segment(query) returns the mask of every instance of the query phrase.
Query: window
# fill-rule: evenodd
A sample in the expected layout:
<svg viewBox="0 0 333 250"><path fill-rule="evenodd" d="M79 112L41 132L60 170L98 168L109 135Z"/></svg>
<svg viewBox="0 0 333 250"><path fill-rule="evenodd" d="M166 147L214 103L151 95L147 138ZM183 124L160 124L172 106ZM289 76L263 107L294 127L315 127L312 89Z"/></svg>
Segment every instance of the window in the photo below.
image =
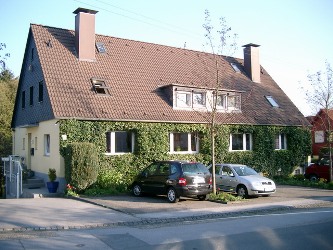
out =
<svg viewBox="0 0 333 250"><path fill-rule="evenodd" d="M30 100L29 103L31 107L33 104L33 93L34 89L32 85L30 88Z"/></svg>
<svg viewBox="0 0 333 250"><path fill-rule="evenodd" d="M43 81L40 81L39 84L39 89L38 102L43 102Z"/></svg>
<svg viewBox="0 0 333 250"><path fill-rule="evenodd" d="M219 109L226 109L226 96L227 98L226 94L221 94L217 96L216 104L216 108Z"/></svg>
<svg viewBox="0 0 333 250"><path fill-rule="evenodd" d="M324 131L315 131L315 134L314 139L315 143L324 143L325 140Z"/></svg>
<svg viewBox="0 0 333 250"><path fill-rule="evenodd" d="M32 48L31 51L31 61L35 60L34 59L34 48Z"/></svg>
<svg viewBox="0 0 333 250"><path fill-rule="evenodd" d="M240 99L240 95L229 95L227 99L228 103L228 109L239 110L240 108L241 103Z"/></svg>
<svg viewBox="0 0 333 250"><path fill-rule="evenodd" d="M35 142L34 140L35 146L36 147L34 147L36 151L38 148L38 144L37 137L35 137Z"/></svg>
<svg viewBox="0 0 333 250"><path fill-rule="evenodd" d="M240 69L238 67L235 63L231 63L231 65L235 72L238 73L240 72Z"/></svg>
<svg viewBox="0 0 333 250"><path fill-rule="evenodd" d="M284 134L278 134L277 136L276 134L275 141L275 150L282 150L287 149L287 144L286 135Z"/></svg>
<svg viewBox="0 0 333 250"><path fill-rule="evenodd" d="M187 107L191 107L191 93L189 92L177 92L176 95L176 105L177 107L181 107L185 108Z"/></svg>
<svg viewBox="0 0 333 250"><path fill-rule="evenodd" d="M134 133L125 131L117 131L113 132L107 132L106 135L106 152L110 154L116 154L133 153L134 151Z"/></svg>
<svg viewBox="0 0 333 250"><path fill-rule="evenodd" d="M109 94L108 90L109 88L110 87L106 86L105 81L100 79L92 78L91 77L91 81L93 85L93 90L94 88L95 93L104 95Z"/></svg>
<svg viewBox="0 0 333 250"><path fill-rule="evenodd" d="M231 134L230 137L230 143L229 150L232 151L243 151L252 150L252 134Z"/></svg>
<svg viewBox="0 0 333 250"><path fill-rule="evenodd" d="M44 137L44 154L45 156L49 156L50 154L50 134L45 134Z"/></svg>
<svg viewBox="0 0 333 250"><path fill-rule="evenodd" d="M199 138L197 133L183 133L178 132L174 133L170 133L170 152L173 153L180 153L178 154L187 153L198 153L199 151Z"/></svg>
<svg viewBox="0 0 333 250"><path fill-rule="evenodd" d="M22 109L25 109L25 91L22 91L21 101L22 103Z"/></svg>
<svg viewBox="0 0 333 250"><path fill-rule="evenodd" d="M96 42L96 47L99 53L106 53L106 50L103 42Z"/></svg>
<svg viewBox="0 0 333 250"><path fill-rule="evenodd" d="M200 106L205 106L206 104L206 97L205 93L203 93L193 92L193 107Z"/></svg>
<svg viewBox="0 0 333 250"><path fill-rule="evenodd" d="M272 107L279 107L279 105L278 104L272 96L265 96L267 100L268 100Z"/></svg>

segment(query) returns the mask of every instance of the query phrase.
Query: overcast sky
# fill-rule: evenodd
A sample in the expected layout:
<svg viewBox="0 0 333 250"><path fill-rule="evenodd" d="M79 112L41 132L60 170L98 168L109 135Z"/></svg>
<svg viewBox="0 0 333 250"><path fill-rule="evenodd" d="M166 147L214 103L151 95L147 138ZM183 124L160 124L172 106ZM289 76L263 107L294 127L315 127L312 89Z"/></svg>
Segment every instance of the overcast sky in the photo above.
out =
<svg viewBox="0 0 333 250"><path fill-rule="evenodd" d="M205 8L209 10L211 14L212 23L216 30L219 28L219 18L224 16L233 33L238 33L238 49L233 56L243 58L242 44L254 43L260 45L260 62L263 66L305 116L314 114L315 110L310 109L305 100L305 95L300 89L301 85L307 87L307 75L323 69L327 60L333 67L333 0L207 0L170 0L164 1L150 0L18 0L0 0L0 21L1 25L0 34L0 42L7 45L5 52L10 52L10 57L6 62L8 67L15 75L19 77L30 23L74 30L74 10L79 7L97 10L96 19L96 33L104 35L172 46L202 51L211 52L204 46L205 42L203 25Z"/></svg>

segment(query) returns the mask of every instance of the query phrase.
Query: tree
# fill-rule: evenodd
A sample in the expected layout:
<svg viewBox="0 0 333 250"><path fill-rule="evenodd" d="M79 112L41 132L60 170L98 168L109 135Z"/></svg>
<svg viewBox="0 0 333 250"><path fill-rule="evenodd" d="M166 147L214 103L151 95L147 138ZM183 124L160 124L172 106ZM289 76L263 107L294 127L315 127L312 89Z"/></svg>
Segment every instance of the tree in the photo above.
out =
<svg viewBox="0 0 333 250"><path fill-rule="evenodd" d="M313 74L308 74L308 79L311 88L306 89L306 98L308 102L316 111L320 110L324 110L324 116L322 116L322 123L325 127L326 131L326 138L327 145L329 149L329 160L330 166L329 177L329 181L333 181L332 170L332 148L333 138L331 119L329 115L329 111L333 108L333 71L330 64L327 60L325 63L325 72L319 71Z"/></svg>
<svg viewBox="0 0 333 250"><path fill-rule="evenodd" d="M9 156L12 152L12 143L11 122L14 105L17 87L18 83L17 79L10 79L6 78L5 80L0 79L0 125L1 123L0 130L0 157Z"/></svg>
<svg viewBox="0 0 333 250"><path fill-rule="evenodd" d="M1 71L6 69L6 64L5 62L8 57L10 57L10 54L8 53L6 53L3 55L0 54L0 69ZM4 43L0 43L0 51L4 51L5 48L6 50L6 44Z"/></svg>
<svg viewBox="0 0 333 250"><path fill-rule="evenodd" d="M235 51L237 47L236 41L238 36L235 32L232 37L230 34L232 28L228 26L224 17L220 17L220 30L217 31L219 40L218 44L218 48L217 53L215 47L214 36L212 32L214 28L211 23L210 12L207 10L205 10L205 23L202 25L205 30L205 37L207 40L207 44L210 48L214 58L215 64L215 68L213 73L215 76L215 89L213 94L213 98L210 105L212 109L209 122L211 139L211 153L213 188L213 193L216 194L216 189L215 166L215 147L216 127L215 116L216 118L217 107L218 93L224 83L220 80L219 63L218 57L220 57L223 55L232 55ZM230 43L230 39L233 41Z"/></svg>

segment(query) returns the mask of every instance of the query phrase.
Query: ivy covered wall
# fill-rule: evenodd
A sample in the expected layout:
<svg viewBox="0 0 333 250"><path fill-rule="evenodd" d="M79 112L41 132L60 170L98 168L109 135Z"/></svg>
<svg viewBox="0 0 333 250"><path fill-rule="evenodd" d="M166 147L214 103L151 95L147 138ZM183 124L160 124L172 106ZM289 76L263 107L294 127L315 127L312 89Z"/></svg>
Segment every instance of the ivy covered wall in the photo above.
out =
<svg viewBox="0 0 333 250"><path fill-rule="evenodd" d="M100 171L107 169L112 169L116 172L125 173L128 180L139 171L148 164L155 160L178 159L198 161L208 165L211 161L211 153L210 132L209 125L205 124L181 124L159 123L117 122L89 121L71 120L60 120L60 135L67 135L67 140L60 139L60 152L62 157L67 144L73 142L89 142L93 143L97 146L99 153L99 159ZM225 162L246 164L253 167L260 172L264 172L271 176L277 174L279 169L281 174L290 174L299 165L305 161L306 157L311 154L311 138L310 129L303 127L256 126L248 125L218 125L216 128L216 163ZM105 155L106 149L106 131L131 131L135 133L135 150L133 154L115 155ZM169 132L184 132L186 133L195 132L200 134L200 152L197 154L169 154ZM229 151L229 139L231 133L252 133L252 151ZM287 150L274 150L275 136L280 133L284 133L287 137Z"/></svg>

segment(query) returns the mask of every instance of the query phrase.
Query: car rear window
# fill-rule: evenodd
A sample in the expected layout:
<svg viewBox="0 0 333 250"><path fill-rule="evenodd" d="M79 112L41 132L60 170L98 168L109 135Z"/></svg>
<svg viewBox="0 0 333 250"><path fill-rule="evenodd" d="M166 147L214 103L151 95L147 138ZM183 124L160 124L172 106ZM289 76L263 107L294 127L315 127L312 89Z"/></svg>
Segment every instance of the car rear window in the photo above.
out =
<svg viewBox="0 0 333 250"><path fill-rule="evenodd" d="M182 168L184 173L209 173L209 172L206 166L200 163L184 163L186 164L182 164Z"/></svg>

